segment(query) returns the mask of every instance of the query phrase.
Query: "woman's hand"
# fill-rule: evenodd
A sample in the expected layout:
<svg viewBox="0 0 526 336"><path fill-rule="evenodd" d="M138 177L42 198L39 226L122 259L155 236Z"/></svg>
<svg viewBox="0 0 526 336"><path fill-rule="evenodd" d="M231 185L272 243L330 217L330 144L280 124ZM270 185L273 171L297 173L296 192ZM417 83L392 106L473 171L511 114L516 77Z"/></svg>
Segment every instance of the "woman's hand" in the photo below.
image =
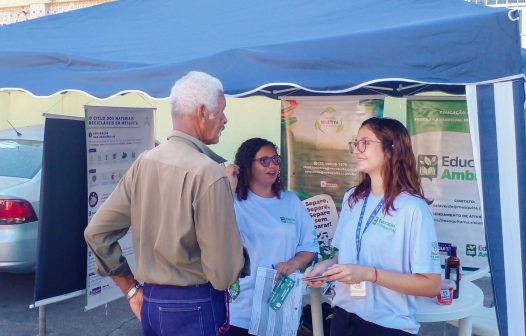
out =
<svg viewBox="0 0 526 336"><path fill-rule="evenodd" d="M231 187L233 194L235 191L237 186L239 170L240 170L239 166L238 166L234 164L229 164L229 165L225 167L226 173Z"/></svg>
<svg viewBox="0 0 526 336"><path fill-rule="evenodd" d="M375 269L373 267L354 264L334 264L327 269L327 270L322 274L330 280L334 280L348 284L356 284L362 281L376 281Z"/></svg>
<svg viewBox="0 0 526 336"><path fill-rule="evenodd" d="M335 264L337 262L333 259L329 259L331 260L327 260L317 263L312 269L308 268L306 270L304 274L304 278L308 277L319 276L323 275L328 269L331 265ZM312 287L320 287L329 279L321 279L319 280L304 280L304 282L307 286Z"/></svg>
<svg viewBox="0 0 526 336"><path fill-rule="evenodd" d="M315 256L315 253L306 251L300 251L295 254L295 256L290 259L286 262L278 262L275 267L277 271L275 280L278 280L281 274L288 275L296 271L305 267L311 263Z"/></svg>
<svg viewBox="0 0 526 336"><path fill-rule="evenodd" d="M298 269L296 264L295 264L293 260L290 260L286 262L280 262L275 265L275 268L277 272L275 280L278 280L281 275L289 275L296 271Z"/></svg>

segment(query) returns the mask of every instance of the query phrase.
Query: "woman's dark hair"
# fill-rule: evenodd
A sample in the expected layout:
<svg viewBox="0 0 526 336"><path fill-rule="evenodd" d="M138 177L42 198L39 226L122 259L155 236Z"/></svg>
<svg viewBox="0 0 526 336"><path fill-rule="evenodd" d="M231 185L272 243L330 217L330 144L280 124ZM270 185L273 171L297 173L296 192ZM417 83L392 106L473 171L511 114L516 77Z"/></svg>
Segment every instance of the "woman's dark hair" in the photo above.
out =
<svg viewBox="0 0 526 336"><path fill-rule="evenodd" d="M384 183L384 196L385 202L383 208L384 214L388 214L390 210L396 210L393 205L395 199L400 193L405 192L423 199L429 204L433 202L424 197L423 190L420 182L420 178L417 172L415 156L412 150L411 139L407 130L402 123L394 119L373 117L364 121L360 128L367 127L372 131L381 143L385 158L385 162L382 171L382 176ZM368 196L371 190L371 180L368 174L362 173L360 182L351 194L348 201L350 208L360 200Z"/></svg>
<svg viewBox="0 0 526 336"><path fill-rule="evenodd" d="M235 158L235 164L239 167L238 182L236 188L237 196L239 200L246 200L248 195L249 183L252 178L251 170L252 164L258 151L263 147L268 146L273 148L278 154L277 146L273 143L265 139L259 138L251 138L242 143L238 149ZM272 184L271 189L275 196L279 198L281 190L283 189L281 184L280 175L278 174L276 181Z"/></svg>

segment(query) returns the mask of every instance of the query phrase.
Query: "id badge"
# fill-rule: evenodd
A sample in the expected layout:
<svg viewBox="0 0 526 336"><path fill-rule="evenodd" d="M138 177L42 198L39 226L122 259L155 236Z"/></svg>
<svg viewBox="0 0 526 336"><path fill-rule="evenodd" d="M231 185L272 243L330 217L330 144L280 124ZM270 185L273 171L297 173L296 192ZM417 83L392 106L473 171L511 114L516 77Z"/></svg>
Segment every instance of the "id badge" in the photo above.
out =
<svg viewBox="0 0 526 336"><path fill-rule="evenodd" d="M357 284L351 284L350 287L350 296L353 297L358 298L367 296L366 295L366 283L367 282L363 281Z"/></svg>

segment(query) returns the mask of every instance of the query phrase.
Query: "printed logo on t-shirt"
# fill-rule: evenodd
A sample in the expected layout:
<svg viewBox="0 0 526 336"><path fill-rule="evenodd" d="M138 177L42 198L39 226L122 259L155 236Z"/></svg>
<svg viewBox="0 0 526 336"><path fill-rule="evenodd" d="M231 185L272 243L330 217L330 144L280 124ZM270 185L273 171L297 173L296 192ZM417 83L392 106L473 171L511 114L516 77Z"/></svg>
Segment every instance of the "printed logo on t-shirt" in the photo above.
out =
<svg viewBox="0 0 526 336"><path fill-rule="evenodd" d="M431 260L434 261L438 261L440 258L439 249L439 245L437 241L435 241L431 243L432 247L431 252Z"/></svg>
<svg viewBox="0 0 526 336"><path fill-rule="evenodd" d="M294 218L280 217L281 222L288 224L295 224L295 220Z"/></svg>
<svg viewBox="0 0 526 336"><path fill-rule="evenodd" d="M372 224L378 227L379 228L395 233L396 231L396 225L393 223L391 223L382 218L378 217L377 217L373 220Z"/></svg>

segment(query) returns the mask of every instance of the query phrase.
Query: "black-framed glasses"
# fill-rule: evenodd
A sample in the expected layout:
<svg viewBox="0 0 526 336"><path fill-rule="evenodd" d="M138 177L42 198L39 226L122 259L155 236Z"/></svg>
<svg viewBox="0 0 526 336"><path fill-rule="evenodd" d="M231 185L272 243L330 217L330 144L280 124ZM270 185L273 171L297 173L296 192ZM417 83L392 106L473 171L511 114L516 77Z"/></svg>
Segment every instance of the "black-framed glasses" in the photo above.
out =
<svg viewBox="0 0 526 336"><path fill-rule="evenodd" d="M280 155L275 155L271 157L267 156L265 156L258 158L254 159L254 161L259 161L262 166L267 167L271 164L270 163L271 161L274 165L278 165L281 163L281 159Z"/></svg>
<svg viewBox="0 0 526 336"><path fill-rule="evenodd" d="M364 153L369 145L376 142L381 144L381 141L368 139L360 139L362 140L357 140L351 141L348 143L350 152L353 153L355 149L360 153Z"/></svg>

